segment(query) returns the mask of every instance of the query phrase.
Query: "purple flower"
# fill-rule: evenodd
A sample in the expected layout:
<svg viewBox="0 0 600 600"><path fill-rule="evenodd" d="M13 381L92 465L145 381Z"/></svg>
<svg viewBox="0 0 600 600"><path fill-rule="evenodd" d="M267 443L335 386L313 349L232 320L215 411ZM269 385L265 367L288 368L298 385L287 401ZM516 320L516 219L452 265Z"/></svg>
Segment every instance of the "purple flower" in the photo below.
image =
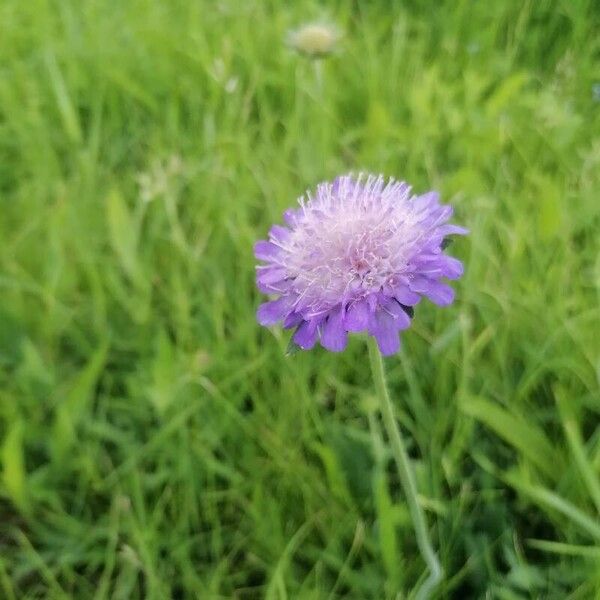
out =
<svg viewBox="0 0 600 600"><path fill-rule="evenodd" d="M348 333L366 331L375 337L382 354L389 355L399 351L399 331L410 327L414 307L423 296L443 307L453 302L455 292L442 279L457 279L464 273L461 261L443 253L448 234L467 234L467 229L448 223L453 211L451 206L440 204L438 193L432 192L414 197L408 184L391 179L386 183L382 176L355 177L347 175L318 186L314 196L309 193L299 200L300 208L287 210L284 216L287 226L274 225L269 232L269 240L256 242L255 257L264 263L257 267L257 284L260 291L277 297L260 306L257 313L259 324L267 326L282 321L285 328L295 328L293 341L303 349L310 349L319 340L322 346L331 351L341 351L346 347Z"/></svg>

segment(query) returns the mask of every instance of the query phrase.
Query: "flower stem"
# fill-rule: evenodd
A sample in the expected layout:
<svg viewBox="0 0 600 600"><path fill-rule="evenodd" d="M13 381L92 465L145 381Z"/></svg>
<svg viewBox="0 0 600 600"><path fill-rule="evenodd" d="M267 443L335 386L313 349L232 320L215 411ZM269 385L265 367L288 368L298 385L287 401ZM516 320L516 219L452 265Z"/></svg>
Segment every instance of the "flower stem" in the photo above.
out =
<svg viewBox="0 0 600 600"><path fill-rule="evenodd" d="M313 60L316 81L317 85L318 99L322 107L323 105L323 73L322 60L318 58Z"/></svg>
<svg viewBox="0 0 600 600"><path fill-rule="evenodd" d="M369 337L368 344L370 361L381 413L400 479L408 504L416 536L418 546L422 556L429 569L429 575L416 592L415 596L416 600L425 600L430 598L434 589L442 579L442 569L430 539L424 515L418 501L418 494L414 476L400 431L394 415L393 406L390 399L386 383L383 360L374 338Z"/></svg>

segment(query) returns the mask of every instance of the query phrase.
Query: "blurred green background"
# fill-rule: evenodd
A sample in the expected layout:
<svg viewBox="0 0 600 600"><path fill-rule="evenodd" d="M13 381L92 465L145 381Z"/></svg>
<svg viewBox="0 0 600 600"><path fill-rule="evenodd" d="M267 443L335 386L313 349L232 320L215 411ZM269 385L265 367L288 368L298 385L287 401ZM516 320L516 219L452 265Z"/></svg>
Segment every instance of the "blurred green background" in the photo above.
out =
<svg viewBox="0 0 600 600"><path fill-rule="evenodd" d="M409 438L422 502L446 574L437 598L592 599L600 597L600 11L596 0L342 2L87 0L2 0L0 11L0 598L174 598L358 599L407 598L424 571L401 490L372 401L373 390L363 339L355 338L346 352L335 356L319 349L285 358L288 333L257 327L252 245L306 189L345 171L367 170L409 180L419 192L438 188L472 234L452 246L467 267L452 308L421 304L399 355L385 361L399 418ZM285 45L287 32L312 20L334 24L342 35L334 54L317 65Z"/></svg>

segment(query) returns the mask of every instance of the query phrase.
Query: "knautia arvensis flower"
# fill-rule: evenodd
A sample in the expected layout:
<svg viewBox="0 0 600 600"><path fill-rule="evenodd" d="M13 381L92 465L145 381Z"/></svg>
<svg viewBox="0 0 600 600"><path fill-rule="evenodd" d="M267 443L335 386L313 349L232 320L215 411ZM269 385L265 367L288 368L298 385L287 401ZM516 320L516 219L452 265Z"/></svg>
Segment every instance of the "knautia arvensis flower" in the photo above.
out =
<svg viewBox="0 0 600 600"><path fill-rule="evenodd" d="M340 351L346 348L348 333L365 331L374 336L382 354L391 355L399 349L399 332L410 326L414 306L424 296L442 307L453 302L455 292L443 279L458 279L463 273L462 262L444 253L446 237L452 234L467 234L467 229L448 223L453 211L451 206L440 204L438 193L432 191L421 195L413 195L408 184L391 179L386 182L382 176L345 175L318 186L315 192L299 199L300 208L286 211L284 218L287 226L274 225L269 232L269 240L255 243L255 256L263 263L257 267L257 283L259 290L276 298L259 306L257 317L260 324L267 326L283 321L284 328L296 328L293 341L303 349L310 349L318 340L327 350Z"/></svg>
<svg viewBox="0 0 600 600"><path fill-rule="evenodd" d="M289 33L287 38L288 44L298 52L310 58L323 58L331 54L335 49L340 37L338 29L331 25L323 23L307 24Z"/></svg>

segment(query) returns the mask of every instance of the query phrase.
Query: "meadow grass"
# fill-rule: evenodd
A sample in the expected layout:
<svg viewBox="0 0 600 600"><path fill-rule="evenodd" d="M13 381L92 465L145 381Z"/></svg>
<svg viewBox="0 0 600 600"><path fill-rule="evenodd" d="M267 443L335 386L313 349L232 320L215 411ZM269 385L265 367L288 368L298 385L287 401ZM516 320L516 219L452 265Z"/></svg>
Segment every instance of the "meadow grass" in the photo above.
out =
<svg viewBox="0 0 600 600"><path fill-rule="evenodd" d="M595 0L476 2L359 2L197 1L3 0L0 11L0 598L167 598L372 599L407 597L425 572L374 401L364 339L354 338L346 352L335 356L320 349L285 357L288 333L257 327L252 245L304 190L341 172L367 170L406 179L419 191L437 188L472 232L452 247L467 267L453 306L442 310L423 302L397 356L386 360L391 391L417 475L421 499L445 573L437 598L600 598L600 100L592 89L600 79L599 9ZM318 67L285 46L286 31L314 19L334 22L343 33L337 53Z"/></svg>

